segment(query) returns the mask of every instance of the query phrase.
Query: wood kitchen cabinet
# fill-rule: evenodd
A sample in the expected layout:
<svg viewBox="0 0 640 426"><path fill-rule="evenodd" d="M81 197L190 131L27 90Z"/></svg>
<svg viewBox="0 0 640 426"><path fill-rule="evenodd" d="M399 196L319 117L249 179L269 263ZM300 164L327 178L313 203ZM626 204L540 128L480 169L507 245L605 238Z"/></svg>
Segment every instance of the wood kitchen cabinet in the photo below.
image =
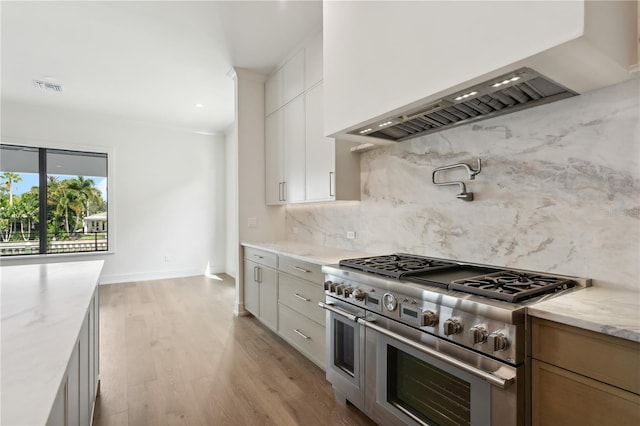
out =
<svg viewBox="0 0 640 426"><path fill-rule="evenodd" d="M90 303L79 333L78 339L75 344L61 384L48 419L47 424L51 426L83 425L89 426L92 422L95 399L99 389L99 290L97 286Z"/></svg>
<svg viewBox="0 0 640 426"><path fill-rule="evenodd" d="M640 343L601 334L537 318L532 318L532 347L531 351L532 363L532 422L534 426L560 425L564 426L577 425L640 425Z"/></svg>
<svg viewBox="0 0 640 426"><path fill-rule="evenodd" d="M277 265L277 256L273 253L246 247L244 251L244 305L245 309L261 320L266 325L273 330L277 331L278 324L277 311L277 276L275 268Z"/></svg>

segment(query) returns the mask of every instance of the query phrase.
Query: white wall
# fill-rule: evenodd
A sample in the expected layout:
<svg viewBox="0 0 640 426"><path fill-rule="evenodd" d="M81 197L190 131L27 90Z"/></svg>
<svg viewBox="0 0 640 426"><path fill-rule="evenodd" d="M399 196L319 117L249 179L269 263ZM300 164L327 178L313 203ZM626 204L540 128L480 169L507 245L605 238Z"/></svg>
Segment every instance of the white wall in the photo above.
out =
<svg viewBox="0 0 640 426"><path fill-rule="evenodd" d="M226 224L226 243L225 254L226 262L225 271L228 275L237 278L239 237L238 230L238 149L237 124L235 123L225 130L225 156L226 186L225 203L227 223Z"/></svg>
<svg viewBox="0 0 640 426"><path fill-rule="evenodd" d="M202 274L206 272L225 272L225 204L224 137L191 133L180 129L166 128L154 124L128 121L119 118L94 115L90 113L51 109L7 102L2 102L1 140L7 143L33 143L48 147L63 145L69 147L90 145L110 148L114 154L108 160L114 164L115 185L108 189L114 191L115 217L109 217L110 226L115 226L115 250L113 254L84 256L50 257L46 261L64 261L103 258L105 262L102 278L103 283L119 282ZM2 264L41 262L42 258L31 260L11 260L4 258Z"/></svg>

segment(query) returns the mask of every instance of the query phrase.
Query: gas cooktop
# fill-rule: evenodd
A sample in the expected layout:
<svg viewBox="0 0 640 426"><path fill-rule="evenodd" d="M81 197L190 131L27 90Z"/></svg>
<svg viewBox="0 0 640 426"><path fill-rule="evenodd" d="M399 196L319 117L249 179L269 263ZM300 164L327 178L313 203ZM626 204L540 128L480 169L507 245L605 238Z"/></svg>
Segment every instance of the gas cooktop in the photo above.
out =
<svg viewBox="0 0 640 426"><path fill-rule="evenodd" d="M429 285L487 297L494 299L515 303L530 299L545 294L553 293L573 287L576 283L572 280L565 277L529 272L516 271L491 267L472 265L415 255L399 253L389 255L340 260L339 266L358 270L365 273L378 275L402 281L407 281L419 284Z"/></svg>

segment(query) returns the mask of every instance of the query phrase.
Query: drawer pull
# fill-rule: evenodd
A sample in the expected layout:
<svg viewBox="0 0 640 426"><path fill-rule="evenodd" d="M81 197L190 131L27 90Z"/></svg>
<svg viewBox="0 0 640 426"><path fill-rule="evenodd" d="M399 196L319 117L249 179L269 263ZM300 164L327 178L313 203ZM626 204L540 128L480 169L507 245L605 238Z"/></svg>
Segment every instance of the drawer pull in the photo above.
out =
<svg viewBox="0 0 640 426"><path fill-rule="evenodd" d="M312 339L308 336L307 336L298 329L294 329L294 332L301 336L303 339L307 340Z"/></svg>
<svg viewBox="0 0 640 426"><path fill-rule="evenodd" d="M305 273L309 273L310 271L300 267L296 266L294 266L294 270L295 269L301 272Z"/></svg>
<svg viewBox="0 0 640 426"><path fill-rule="evenodd" d="M263 256L257 255L259 254L254 254L253 256L258 258L263 259Z"/></svg>
<svg viewBox="0 0 640 426"><path fill-rule="evenodd" d="M308 302L312 300L310 299L309 299L297 293L294 293L294 296L306 302Z"/></svg>

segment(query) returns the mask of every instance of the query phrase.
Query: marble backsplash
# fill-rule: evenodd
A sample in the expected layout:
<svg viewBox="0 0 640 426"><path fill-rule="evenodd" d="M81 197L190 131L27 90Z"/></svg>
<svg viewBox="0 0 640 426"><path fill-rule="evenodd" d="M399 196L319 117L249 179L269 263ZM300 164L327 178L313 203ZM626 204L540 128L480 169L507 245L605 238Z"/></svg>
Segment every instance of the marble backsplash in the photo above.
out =
<svg viewBox="0 0 640 426"><path fill-rule="evenodd" d="M286 232L289 240L374 253L405 252L503 266L592 278L594 285L640 290L640 130L639 84L638 79L539 107L452 129L361 154L361 201L286 206ZM473 181L467 181L466 173L451 171L437 177L454 180L463 179L476 198L471 203L457 199L458 186L439 187L430 183L433 168L461 162L475 165L476 158L482 158L482 171ZM346 231L356 231L356 239L346 239Z"/></svg>

